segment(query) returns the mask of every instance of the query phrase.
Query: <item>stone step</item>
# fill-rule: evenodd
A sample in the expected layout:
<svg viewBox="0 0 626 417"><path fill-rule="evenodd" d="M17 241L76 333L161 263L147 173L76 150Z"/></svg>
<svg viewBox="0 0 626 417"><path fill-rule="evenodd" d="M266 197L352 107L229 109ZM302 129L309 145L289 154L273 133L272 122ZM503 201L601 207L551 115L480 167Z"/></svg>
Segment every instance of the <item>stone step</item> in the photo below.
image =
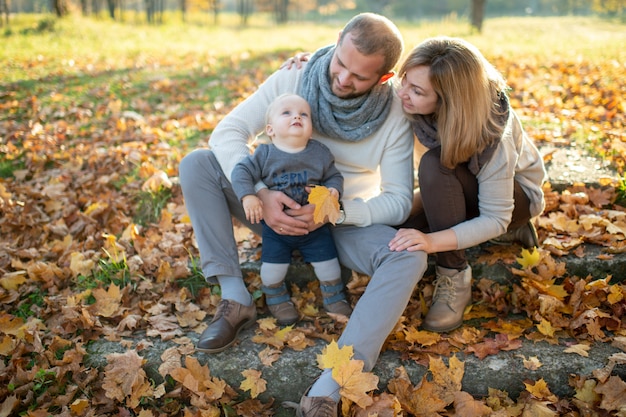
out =
<svg viewBox="0 0 626 417"><path fill-rule="evenodd" d="M525 388L524 382L544 379L552 393L561 398L571 398L574 392L568 381L571 375L591 376L593 371L605 367L608 363L608 357L621 351L609 342L592 344L587 357L565 352L568 346L577 341L560 339L558 345L542 341L533 341L522 338L520 348L509 351L502 351L481 359L471 353L461 352L456 353L457 358L464 363L463 390L476 398L487 397L489 388L505 391L512 399L516 399ZM267 390L259 397L263 401L275 400L273 407L276 416L294 416L293 410L281 407L283 401L297 401L319 373L316 358L327 343L315 338L315 344L300 351L287 348L283 349L279 359L270 366L264 366L259 359L259 352L268 346L251 341L257 330L255 326L240 333L240 341L223 352L215 354L192 353L203 365L207 365L212 376L221 378L234 388L238 388L245 377L240 373L248 368L262 371L262 378L267 381ZM596 257L602 249L588 246L585 257L566 256L564 260L569 274L584 277L590 275L596 278L603 278L610 274L621 280L626 274L626 256L619 256L607 261ZM395 350L387 350L382 353L373 372L380 378L378 388L384 390L398 367L403 366L415 386L427 373L427 367ZM163 341L155 338L148 339L153 342L138 353L145 358L144 368L150 378L159 384L163 379L157 370L163 362L162 355L168 348L179 347L181 351L192 352L199 335L190 331L183 339ZM480 261L480 257L488 252L489 244L470 250L470 260L475 277L487 277L501 284L510 285L520 280L504 262L489 264ZM123 353L127 348L119 343L102 339L88 344L86 365L103 369L106 364L105 355L115 352ZM316 279L310 266L296 259L289 270L288 279L302 287L310 280ZM523 361L535 356L543 366L535 370L525 369ZM259 273L259 261L249 261L242 264L244 271L248 273ZM626 366L620 364L613 372L626 381ZM434 272L434 267L431 263L425 277ZM132 337L136 341L143 340L142 334L137 334ZM524 317L511 315L508 320L518 320ZM352 272L344 269L344 279L348 278ZM449 357L443 357L444 362L448 365ZM253 260L257 256L251 253Z"/></svg>
<svg viewBox="0 0 626 417"><path fill-rule="evenodd" d="M264 366L259 359L259 352L267 346L252 341L257 330L254 326L240 333L239 342L223 352L215 354L193 353L199 335L191 331L182 338L164 341L157 338L148 338L139 331L132 335L133 349L142 344L139 354L144 357L147 376L157 383L164 381L158 370L164 361L161 356L169 349L178 348L182 353L195 356L202 365L207 365L213 377L223 378L230 386L238 389L244 378L241 372L252 368L262 371L262 378L267 381L267 389L259 398L264 402L274 399L273 409L277 417L294 416L294 411L280 406L283 401L297 401L321 371L317 367L316 357L327 343L315 338L314 345L298 351L285 347L279 359L270 366ZM486 397L490 388L505 391L514 401L525 388L524 382L544 379L552 393L561 398L571 398L574 392L568 381L571 375L591 376L593 371L606 366L610 356L621 351L609 341L592 343L587 356L564 352L568 345L577 341L560 339L558 344L521 339L521 346L515 350L499 352L480 359L473 354L461 351L455 354L464 364L462 390L477 398ZM582 183L591 187L599 187L605 177L615 178L615 173L604 163L574 148L544 148L539 149L545 155L550 154L550 161L546 164L553 189L561 191L573 183ZM610 259L600 256L603 249L586 244L583 258L572 255L557 258L557 262L565 262L569 276L604 278L611 275L614 283L626 278L626 255L617 255ZM397 351L387 350L382 353L373 371L380 379L378 386L383 391L399 366L403 366L415 386L427 373L427 367ZM511 271L512 259L501 259L492 263L483 261L489 252L489 244L468 250L474 278L486 277L503 285L511 285L519 280ZM85 365L102 369L107 365L106 354L125 352L129 347L116 341L101 339L88 344ZM311 267L296 258L288 273L288 280L302 287L315 278ZM260 266L257 249L243 254L242 268L244 272L258 274ZM523 360L536 357L543 366L535 370L524 368ZM617 365L612 372L626 381L626 365ZM431 260L425 278L434 276L434 265ZM352 272L344 268L343 277L347 282ZM523 318L519 316L509 316L511 321ZM448 364L449 358L444 356L443 361Z"/></svg>

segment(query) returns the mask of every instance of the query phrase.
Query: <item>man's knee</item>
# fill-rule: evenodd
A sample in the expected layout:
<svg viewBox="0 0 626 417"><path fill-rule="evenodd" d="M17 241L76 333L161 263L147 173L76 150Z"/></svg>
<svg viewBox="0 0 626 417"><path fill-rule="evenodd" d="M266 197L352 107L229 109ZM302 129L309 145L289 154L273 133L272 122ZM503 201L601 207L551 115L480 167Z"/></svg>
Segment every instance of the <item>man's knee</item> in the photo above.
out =
<svg viewBox="0 0 626 417"><path fill-rule="evenodd" d="M425 252L421 251L417 251L411 252L407 251L403 251L403 261L405 270L409 273L409 278L413 280L412 286L417 284L421 279L426 271L428 264L428 256Z"/></svg>
<svg viewBox="0 0 626 417"><path fill-rule="evenodd" d="M191 183L201 177L203 172L210 172L212 163L211 151L206 149L199 149L191 152L182 158L179 165L179 177L182 187L187 183Z"/></svg>

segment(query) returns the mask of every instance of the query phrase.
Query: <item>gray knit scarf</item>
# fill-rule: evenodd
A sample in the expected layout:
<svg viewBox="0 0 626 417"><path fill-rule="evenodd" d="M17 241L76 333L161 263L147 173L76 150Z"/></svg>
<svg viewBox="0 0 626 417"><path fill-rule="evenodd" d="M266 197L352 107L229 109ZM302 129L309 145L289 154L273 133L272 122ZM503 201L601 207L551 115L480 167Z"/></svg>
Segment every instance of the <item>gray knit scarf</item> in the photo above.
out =
<svg viewBox="0 0 626 417"><path fill-rule="evenodd" d="M437 131L437 121L434 114L428 115L413 115L411 123L414 134L422 144L429 149L441 146ZM501 138L493 138L489 146L479 154L473 155L468 162L468 169L476 176L480 170L491 158L500 142ZM498 112L498 117L499 121L502 126L506 125L509 115L510 106L508 98L505 92L499 93L499 101L498 106L493 110Z"/></svg>
<svg viewBox="0 0 626 417"><path fill-rule="evenodd" d="M332 92L329 79L329 66L335 49L334 44L320 49L311 56L305 69L299 94L309 102L313 116L313 126L317 131L326 136L352 142L357 142L371 135L382 125L390 111L393 98L393 92L390 83L377 84L367 93L358 97L347 99L336 97Z"/></svg>

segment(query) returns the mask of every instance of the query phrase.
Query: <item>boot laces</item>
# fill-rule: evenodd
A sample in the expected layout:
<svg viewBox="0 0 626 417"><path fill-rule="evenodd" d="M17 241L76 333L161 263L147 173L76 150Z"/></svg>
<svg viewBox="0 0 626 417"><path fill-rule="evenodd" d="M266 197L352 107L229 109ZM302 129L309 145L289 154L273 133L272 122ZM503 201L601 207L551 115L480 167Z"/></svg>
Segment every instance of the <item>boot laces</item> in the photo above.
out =
<svg viewBox="0 0 626 417"><path fill-rule="evenodd" d="M452 300L453 302L456 296L456 291L453 279L450 277L443 275L437 277L435 284L435 288L433 294L433 303L438 302L443 302L449 305L450 307Z"/></svg>
<svg viewBox="0 0 626 417"><path fill-rule="evenodd" d="M312 402L311 409L307 410L305 416L318 417L335 417L335 411L336 403L329 401L324 397L322 397Z"/></svg>
<svg viewBox="0 0 626 417"><path fill-rule="evenodd" d="M233 309L234 305L233 303L229 302L229 300L224 299L222 300L221 300L217 308L217 310L213 320L215 321L216 320L224 316L228 316L229 312Z"/></svg>

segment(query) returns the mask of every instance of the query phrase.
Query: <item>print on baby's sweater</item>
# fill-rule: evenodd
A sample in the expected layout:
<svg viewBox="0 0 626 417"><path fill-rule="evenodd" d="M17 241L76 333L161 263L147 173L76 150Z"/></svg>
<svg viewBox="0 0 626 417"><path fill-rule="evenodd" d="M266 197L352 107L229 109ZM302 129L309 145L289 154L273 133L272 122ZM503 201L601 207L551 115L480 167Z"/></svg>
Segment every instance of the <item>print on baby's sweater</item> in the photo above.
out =
<svg viewBox="0 0 626 417"><path fill-rule="evenodd" d="M304 188L308 185L308 172L306 171L287 172L286 170L282 170L280 175L274 174L272 179L274 183L274 187L273 188L284 192L300 204L306 204L308 196Z"/></svg>

